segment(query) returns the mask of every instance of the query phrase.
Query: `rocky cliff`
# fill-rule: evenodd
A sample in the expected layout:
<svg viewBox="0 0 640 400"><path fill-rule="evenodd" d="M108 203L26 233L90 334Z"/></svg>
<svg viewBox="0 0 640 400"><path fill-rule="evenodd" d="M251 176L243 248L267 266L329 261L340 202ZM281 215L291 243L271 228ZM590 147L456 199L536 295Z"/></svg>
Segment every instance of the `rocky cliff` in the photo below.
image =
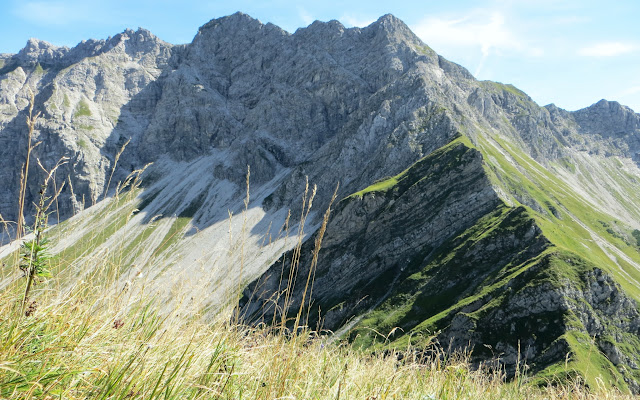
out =
<svg viewBox="0 0 640 400"><path fill-rule="evenodd" d="M550 105L541 107L514 86L475 79L466 69L439 56L411 32L403 22L388 14L366 28L346 28L337 21L317 22L292 34L239 13L204 24L190 44L174 47L143 29L126 31L106 40L88 40L69 50L31 39L19 54L0 56L0 212L5 220L16 220L20 171L26 159L26 114L30 89L35 93L35 110L43 113L37 124L35 157L48 169L63 155L71 160L55 174L57 187L67 181L50 222L64 221L50 231L57 259L70 266L62 273L76 278L113 256L128 275L144 276L145 284L170 299L174 285L190 286L201 303L180 302L211 314L229 305L230 294L248 285L243 301L249 321L271 321L280 298L291 298L291 311L303 307L306 323L323 325L364 346L403 346L410 340L427 348L432 337L451 349L469 347L478 362L499 359L510 372L522 357L541 377L580 374L592 385L599 374L607 383L638 392L638 309L640 270L639 236L640 116L625 106L603 100L583 110L569 112ZM313 238L337 182L341 184L316 269L312 269ZM140 185L116 194L117 183L149 163ZM27 204L36 197L43 172L33 163L29 175ZM290 274L296 278L288 290L279 279ZM304 295L304 280L312 273L312 291ZM312 192L315 196L309 218L304 218ZM298 242L302 244L299 261L292 263ZM300 200L308 181L318 189L308 188L304 203ZM15 247L3 247L0 258L7 256Z"/></svg>

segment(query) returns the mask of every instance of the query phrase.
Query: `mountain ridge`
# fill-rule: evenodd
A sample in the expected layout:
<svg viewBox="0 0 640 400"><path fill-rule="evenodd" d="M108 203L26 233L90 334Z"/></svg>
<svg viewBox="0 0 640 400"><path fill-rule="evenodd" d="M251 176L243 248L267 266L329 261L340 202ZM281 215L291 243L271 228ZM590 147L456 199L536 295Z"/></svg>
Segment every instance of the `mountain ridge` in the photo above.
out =
<svg viewBox="0 0 640 400"><path fill-rule="evenodd" d="M503 365L511 371L518 354L513 340L531 345L530 359L539 374L561 374L561 354L573 354L572 367L594 385L594 370L610 383L638 393L638 354L628 348L638 341L637 327L616 321L616 312L636 316L640 260L633 229L639 229L640 115L615 102L603 101L571 113L551 105L542 107L512 85L476 80L466 69L436 54L395 17L387 14L366 28L346 28L337 21L317 22L292 34L239 13L203 24L190 45L171 45L142 30L128 30L105 41L88 41L64 52L34 42L0 68L0 180L10 183L0 190L0 213L7 219L15 219L14 201L26 146L24 120L29 88L36 89L36 110L44 112L35 134L43 143L34 153L47 166L66 154L71 162L59 170L56 183L69 182L59 199L60 225L52 229L55 254L70 266L63 273L76 278L97 263L91 255L122 248L123 269L144 276L149 288L171 302L172 287L190 285L202 302L182 306L198 314L203 303L209 314L229 306L229 293L250 284L244 303L255 312L250 293L290 260L298 236L303 248L300 271L310 271L310 254L322 216L314 208L328 205L334 185L340 181L339 200L328 223L326 242L320 254L313 300L323 303L325 323L332 329L351 327L345 337L362 345L382 346L362 332L389 330L400 324L407 334L394 336L394 344L403 344L414 331L422 335L439 328L440 340L474 341L478 362L492 358L481 346L488 343L506 356ZM112 198L114 184L152 161L142 176L143 185ZM515 324L509 343L494 340L495 320L503 318ZM31 166L28 202L37 196L41 171ZM300 201L301 193L315 193L313 212ZM272 284L260 297L270 299L278 285ZM590 359L584 354L595 355L598 367L589 372ZM462 278L471 276L482 280L468 285ZM439 293L439 301L430 301L426 293ZM0 250L3 260L15 247ZM539 300L542 310L525 301ZM533 332L548 341L532 340ZM294 292L294 303L305 296Z"/></svg>

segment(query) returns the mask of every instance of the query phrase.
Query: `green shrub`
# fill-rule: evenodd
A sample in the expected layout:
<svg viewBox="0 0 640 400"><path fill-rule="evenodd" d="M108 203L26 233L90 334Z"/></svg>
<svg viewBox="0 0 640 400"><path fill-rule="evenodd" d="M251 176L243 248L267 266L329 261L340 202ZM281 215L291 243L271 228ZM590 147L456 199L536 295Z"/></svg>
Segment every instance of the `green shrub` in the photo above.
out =
<svg viewBox="0 0 640 400"><path fill-rule="evenodd" d="M91 112L89 108L89 105L83 100L81 100L78 104L78 105L74 114L74 117L91 116Z"/></svg>

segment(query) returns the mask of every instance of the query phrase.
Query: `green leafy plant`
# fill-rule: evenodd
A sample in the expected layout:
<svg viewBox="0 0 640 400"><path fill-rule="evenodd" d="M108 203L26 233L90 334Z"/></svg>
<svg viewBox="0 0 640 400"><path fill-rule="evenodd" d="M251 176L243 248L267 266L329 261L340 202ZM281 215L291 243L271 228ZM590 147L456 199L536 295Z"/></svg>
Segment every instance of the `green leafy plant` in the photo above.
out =
<svg viewBox="0 0 640 400"><path fill-rule="evenodd" d="M33 228L34 239L26 240L22 243L21 247L19 268L22 270L27 280L22 305L23 312L27 303L31 289L35 280L39 277L49 277L51 272L47 269L49 257L47 250L48 241L44 234L47 224L49 215L48 210L60 193L64 187L64 182L60 187L56 193L51 198L46 195L48 185L53 177L56 170L62 165L66 163L68 159L63 156L58 162L51 171L47 171L38 160L38 164L47 174L39 192L39 199L37 204L35 204L36 210Z"/></svg>

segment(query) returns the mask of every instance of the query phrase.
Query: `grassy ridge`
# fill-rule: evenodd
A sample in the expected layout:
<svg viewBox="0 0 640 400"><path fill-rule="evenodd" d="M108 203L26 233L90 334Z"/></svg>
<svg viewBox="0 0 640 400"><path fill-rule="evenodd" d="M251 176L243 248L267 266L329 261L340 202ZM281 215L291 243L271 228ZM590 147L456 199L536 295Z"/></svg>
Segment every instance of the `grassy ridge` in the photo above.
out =
<svg viewBox="0 0 640 400"><path fill-rule="evenodd" d="M511 207L505 205L488 214L464 232L444 244L419 265L409 266L385 301L367 314L356 324L349 337L357 347L381 349L402 349L410 343L427 348L440 331L449 329L455 319L468 321L468 333L476 343L510 345L529 341L538 348L538 356L548 360L539 365L529 362L539 381L554 380L565 382L579 376L591 387L603 386L629 390L620 370L602 352L600 346L612 345L634 359L638 359L638 353L632 345L639 340L612 321L616 317L602 315L589 304L567 296L564 291L585 293L600 269L614 277L626 295L638 300L640 293L632 280L640 278L639 272L631 263L640 264L640 256L633 244L608 227L615 224L611 216L597 210L572 191L570 187L532 159L507 142L499 140L492 142L481 139L477 146L486 160L485 169L493 184L510 197ZM531 314L528 318L538 321L516 320L504 326L500 325L499 310L508 310L513 300L535 296L567 302L569 309L562 311L562 305L554 311ZM387 191L399 186L407 176L409 169L400 174L374 184L352 196L359 196L370 191ZM591 337L585 321L584 312L601 321L609 339ZM539 232L520 246L505 247L504 243L524 238L532 228ZM492 351L476 346L472 355L493 358ZM445 151L462 140L458 138L433 154ZM624 374L638 378L636 371L626 370ZM532 288L541 288L539 293Z"/></svg>

